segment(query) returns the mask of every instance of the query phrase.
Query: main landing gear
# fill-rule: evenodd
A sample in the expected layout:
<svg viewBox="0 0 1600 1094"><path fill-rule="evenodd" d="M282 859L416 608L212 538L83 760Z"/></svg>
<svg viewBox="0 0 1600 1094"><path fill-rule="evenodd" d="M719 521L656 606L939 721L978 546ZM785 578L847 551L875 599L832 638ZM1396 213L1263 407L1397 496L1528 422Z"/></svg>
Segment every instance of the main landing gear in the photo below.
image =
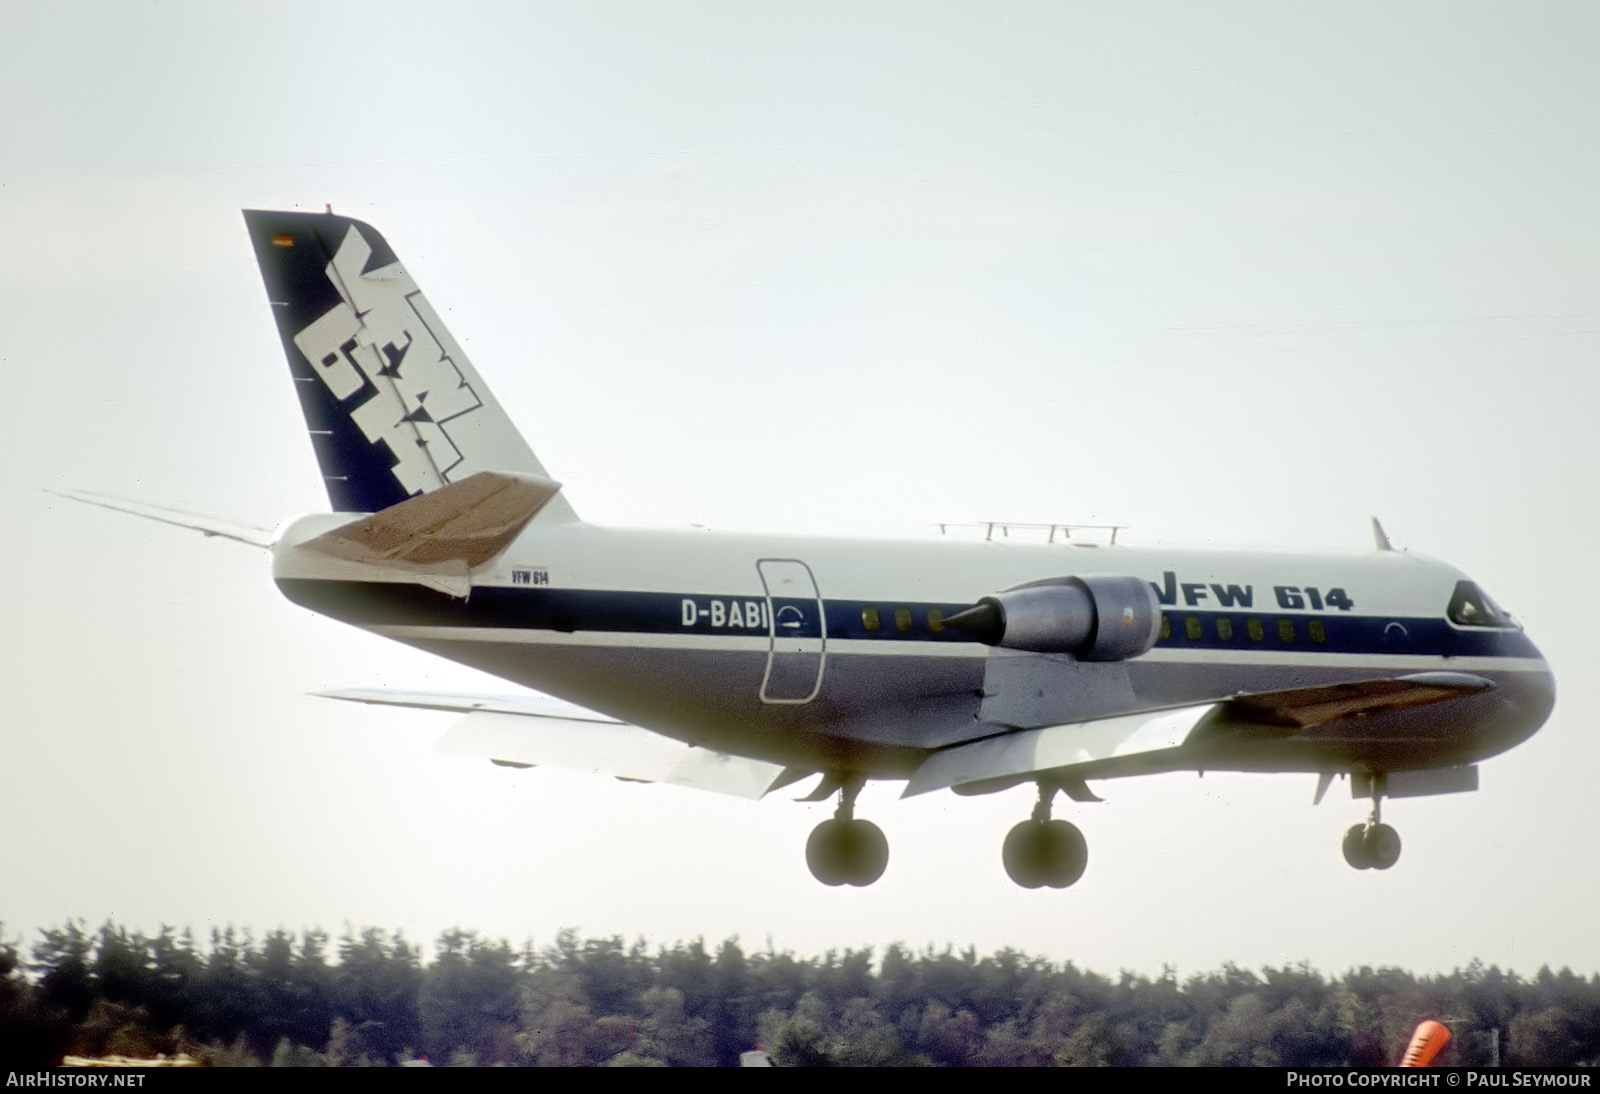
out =
<svg viewBox="0 0 1600 1094"><path fill-rule="evenodd" d="M866 886L876 882L885 872L889 855L887 839L881 829L871 822L854 818L854 803L863 783L859 778L844 782L840 789L840 802L833 818L818 824L807 841L806 854L808 866L816 879L829 886L845 885Z"/></svg>
<svg viewBox="0 0 1600 1094"><path fill-rule="evenodd" d="M1389 825L1381 822L1381 800L1386 789L1386 777L1375 774L1372 778L1372 807L1367 823L1352 826L1346 833L1343 840L1343 853L1349 865L1357 869L1370 869L1387 870L1396 864L1401 852L1401 842L1398 832Z"/></svg>
<svg viewBox="0 0 1600 1094"><path fill-rule="evenodd" d="M1087 844L1080 830L1067 821L1051 819L1051 802L1057 789L1054 784L1040 783L1039 798L1031 819L1018 824L1011 829L1004 842L1002 853L1005 869L1013 881L1024 888L1035 889L1041 887L1066 888L1081 878L1087 866Z"/></svg>

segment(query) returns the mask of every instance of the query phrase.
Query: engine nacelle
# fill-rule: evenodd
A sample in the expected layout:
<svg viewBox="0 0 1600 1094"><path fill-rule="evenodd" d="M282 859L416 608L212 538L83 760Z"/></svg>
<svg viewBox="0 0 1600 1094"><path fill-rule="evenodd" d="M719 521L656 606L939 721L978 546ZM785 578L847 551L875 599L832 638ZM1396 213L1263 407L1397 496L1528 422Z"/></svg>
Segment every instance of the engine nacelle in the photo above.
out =
<svg viewBox="0 0 1600 1094"><path fill-rule="evenodd" d="M1135 657L1151 649L1160 634L1161 608L1152 585L1138 577L1114 575L1087 575L1036 582L982 598L975 607L950 618L947 625L966 632L989 645L1041 653L1069 653L1084 661L1116 661Z"/></svg>

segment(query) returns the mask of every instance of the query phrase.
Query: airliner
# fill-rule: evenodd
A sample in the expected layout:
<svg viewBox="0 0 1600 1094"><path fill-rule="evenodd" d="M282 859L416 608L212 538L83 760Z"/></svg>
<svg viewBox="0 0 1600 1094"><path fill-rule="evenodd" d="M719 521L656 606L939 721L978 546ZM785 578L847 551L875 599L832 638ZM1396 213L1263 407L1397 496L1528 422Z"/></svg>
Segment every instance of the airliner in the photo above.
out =
<svg viewBox="0 0 1600 1094"><path fill-rule="evenodd" d="M1390 869L1400 857L1400 837L1380 816L1384 798L1476 790L1479 762L1530 737L1554 707L1553 674L1522 628L1462 571L1392 545L1375 519L1371 550L1333 554L1140 547L1054 525L1033 540L992 524L981 537L900 541L611 528L585 522L525 441L385 239L370 225L329 212L245 212L244 216L333 512L298 517L267 538L276 585L294 604L501 677L529 691L496 697L356 689L320 693L336 699L459 713L444 746L512 766L559 765L758 798L806 782L804 801L838 801L805 846L808 868L824 885L870 885L885 873L890 851L881 828L854 813L867 780L905 781L905 797L943 790L977 795L1035 784L1037 804L1000 842L1006 873L1024 888L1067 888L1083 876L1089 857L1080 829L1051 813L1058 794L1076 803L1100 800L1091 782L1178 770L1316 773L1316 801L1341 776L1371 808L1343 837L1343 856L1355 869Z"/></svg>

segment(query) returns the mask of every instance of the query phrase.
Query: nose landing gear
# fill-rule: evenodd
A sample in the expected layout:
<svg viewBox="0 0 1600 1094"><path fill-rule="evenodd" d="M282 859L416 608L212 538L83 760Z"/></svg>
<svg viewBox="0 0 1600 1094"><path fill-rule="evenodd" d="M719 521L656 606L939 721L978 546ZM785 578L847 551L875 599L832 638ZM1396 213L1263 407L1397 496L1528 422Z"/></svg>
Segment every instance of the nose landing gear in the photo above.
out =
<svg viewBox="0 0 1600 1094"><path fill-rule="evenodd" d="M889 854L888 842L881 829L871 822L854 818L854 802L864 782L860 779L846 780L840 788L840 803L833 818L823 822L814 829L807 841L806 856L808 866L816 879L829 886L867 886L878 880L886 870Z"/></svg>
<svg viewBox="0 0 1600 1094"><path fill-rule="evenodd" d="M1031 819L1018 824L1011 829L1003 843L1002 856L1006 872L1017 885L1031 889L1047 886L1053 888L1066 888L1081 878L1087 866L1087 844L1080 830L1067 821L1051 819L1051 801L1057 789L1054 784L1040 782L1039 799Z"/></svg>
<svg viewBox="0 0 1600 1094"><path fill-rule="evenodd" d="M1343 853L1348 864L1356 869L1370 869L1387 870L1396 864L1401 852L1401 840L1397 831L1389 825L1381 822L1381 801L1386 789L1386 776L1375 774L1372 778L1372 807L1367 823L1352 826L1346 833L1343 840Z"/></svg>
<svg viewBox="0 0 1600 1094"><path fill-rule="evenodd" d="M1380 823L1356 824L1348 830L1343 841L1343 851L1348 864L1357 869L1388 869L1396 863L1400 855L1401 841L1397 831L1391 826Z"/></svg>

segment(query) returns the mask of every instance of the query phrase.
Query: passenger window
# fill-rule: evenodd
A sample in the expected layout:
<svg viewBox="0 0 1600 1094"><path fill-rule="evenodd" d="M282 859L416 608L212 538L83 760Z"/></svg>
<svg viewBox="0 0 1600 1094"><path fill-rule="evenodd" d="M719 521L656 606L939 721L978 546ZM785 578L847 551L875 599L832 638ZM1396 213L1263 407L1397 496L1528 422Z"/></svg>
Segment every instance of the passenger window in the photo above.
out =
<svg viewBox="0 0 1600 1094"><path fill-rule="evenodd" d="M907 607L901 606L894 609L895 622L898 630L903 633L911 631L913 624L912 611Z"/></svg>
<svg viewBox="0 0 1600 1094"><path fill-rule="evenodd" d="M1278 620L1277 628L1280 641L1286 644L1295 642L1297 636L1294 622L1292 618L1283 617Z"/></svg>
<svg viewBox="0 0 1600 1094"><path fill-rule="evenodd" d="M1234 636L1234 629L1232 621L1230 617L1223 616L1216 619L1216 630L1218 639L1224 641L1232 641Z"/></svg>
<svg viewBox="0 0 1600 1094"><path fill-rule="evenodd" d="M1321 619L1313 618L1308 621L1308 630L1311 641L1320 644L1325 643L1326 639L1325 625Z"/></svg>
<svg viewBox="0 0 1600 1094"><path fill-rule="evenodd" d="M1195 615L1187 615L1185 621L1185 629L1186 637L1192 641L1197 641L1201 639L1203 634L1201 619Z"/></svg>
<svg viewBox="0 0 1600 1094"><path fill-rule="evenodd" d="M1170 617L1163 613L1161 620L1160 638L1164 640L1172 637L1172 627Z"/></svg>
<svg viewBox="0 0 1600 1094"><path fill-rule="evenodd" d="M942 610L935 608L929 608L927 612L927 621L928 629L933 633L940 633L945 629L944 616Z"/></svg>
<svg viewBox="0 0 1600 1094"><path fill-rule="evenodd" d="M1251 641L1256 642L1260 642L1264 640L1264 626L1261 619L1256 617L1252 617L1247 620L1247 632Z"/></svg>
<svg viewBox="0 0 1600 1094"><path fill-rule="evenodd" d="M882 625L878 608L873 605L864 605L861 612L863 625L868 632L877 632Z"/></svg>

